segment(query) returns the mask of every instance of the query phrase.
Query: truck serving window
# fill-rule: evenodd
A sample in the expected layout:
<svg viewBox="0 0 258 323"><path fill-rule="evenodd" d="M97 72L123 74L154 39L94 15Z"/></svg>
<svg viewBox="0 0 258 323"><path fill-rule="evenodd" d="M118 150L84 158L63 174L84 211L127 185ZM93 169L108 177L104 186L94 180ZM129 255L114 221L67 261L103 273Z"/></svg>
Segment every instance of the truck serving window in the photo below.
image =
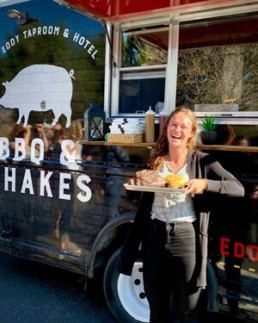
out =
<svg viewBox="0 0 258 323"><path fill-rule="evenodd" d="M168 46L168 26L160 26L149 28L140 28L122 31L122 43L119 73L119 85L118 114L128 114L140 112L145 112L149 106L158 109L160 103L164 103L165 87L165 82Z"/></svg>
<svg viewBox="0 0 258 323"><path fill-rule="evenodd" d="M232 116L237 117L258 117L258 103L257 99L258 89L258 62L257 58L258 50L258 40L257 35L258 19L258 15L250 12L249 14L200 20L197 22L185 22L180 24L179 43L177 87L177 96L176 101L178 106L183 104L189 106L198 112L232 112Z"/></svg>
<svg viewBox="0 0 258 323"><path fill-rule="evenodd" d="M192 108L200 118L212 112L220 118L221 123L227 124L250 125L257 125L258 121L257 88L257 36L258 16L256 11L247 10L239 10L233 13L229 10L224 10L222 15L215 12L198 15L192 13L176 12L171 19L164 17L154 20L150 19L140 20L134 23L125 22L115 28L114 51L117 65L112 71L111 110L111 116L134 114L139 111L145 112L150 105L158 114L160 105L171 111L177 106L184 105Z"/></svg>

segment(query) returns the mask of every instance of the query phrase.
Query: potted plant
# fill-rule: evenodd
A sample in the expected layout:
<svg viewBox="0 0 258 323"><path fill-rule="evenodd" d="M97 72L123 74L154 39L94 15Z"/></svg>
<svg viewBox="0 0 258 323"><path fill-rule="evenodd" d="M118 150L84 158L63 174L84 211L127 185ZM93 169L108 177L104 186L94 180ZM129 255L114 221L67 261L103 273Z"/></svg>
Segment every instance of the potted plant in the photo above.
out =
<svg viewBox="0 0 258 323"><path fill-rule="evenodd" d="M206 115L204 120L202 121L202 125L204 129L204 131L201 131L201 139L203 144L214 144L216 140L217 136L217 132L215 130L217 125L215 123L215 117L209 116Z"/></svg>

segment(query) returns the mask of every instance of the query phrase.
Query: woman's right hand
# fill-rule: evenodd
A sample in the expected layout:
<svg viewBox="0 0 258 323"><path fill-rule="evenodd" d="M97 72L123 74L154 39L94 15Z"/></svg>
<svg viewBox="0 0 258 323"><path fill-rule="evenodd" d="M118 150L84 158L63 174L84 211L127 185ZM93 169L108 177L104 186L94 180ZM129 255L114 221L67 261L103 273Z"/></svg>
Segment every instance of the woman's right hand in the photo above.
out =
<svg viewBox="0 0 258 323"><path fill-rule="evenodd" d="M189 194L191 193L195 194L199 194L206 190L208 186L207 181L207 179L192 179L188 181L186 191L185 189L185 194Z"/></svg>

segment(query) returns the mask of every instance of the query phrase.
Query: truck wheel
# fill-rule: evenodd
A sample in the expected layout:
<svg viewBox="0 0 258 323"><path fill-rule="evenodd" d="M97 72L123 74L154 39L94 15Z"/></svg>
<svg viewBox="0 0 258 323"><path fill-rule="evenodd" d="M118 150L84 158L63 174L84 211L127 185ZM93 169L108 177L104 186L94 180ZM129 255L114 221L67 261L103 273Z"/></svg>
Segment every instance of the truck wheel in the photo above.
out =
<svg viewBox="0 0 258 323"><path fill-rule="evenodd" d="M130 323L149 322L149 305L144 292L142 269L142 260L135 261L131 277L119 273L116 268L117 261L120 250L117 250L110 258L106 266L104 274L104 292L106 301L108 306L115 317L120 323Z"/></svg>

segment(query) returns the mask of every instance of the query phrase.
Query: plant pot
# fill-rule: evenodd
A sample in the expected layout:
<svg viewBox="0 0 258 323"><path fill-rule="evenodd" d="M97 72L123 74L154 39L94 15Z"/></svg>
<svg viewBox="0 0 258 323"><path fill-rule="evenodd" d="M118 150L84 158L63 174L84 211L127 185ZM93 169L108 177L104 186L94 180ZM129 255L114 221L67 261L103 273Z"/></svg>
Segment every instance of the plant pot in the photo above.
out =
<svg viewBox="0 0 258 323"><path fill-rule="evenodd" d="M202 131L201 134L201 139L203 144L215 144L217 136L217 132L215 131Z"/></svg>

